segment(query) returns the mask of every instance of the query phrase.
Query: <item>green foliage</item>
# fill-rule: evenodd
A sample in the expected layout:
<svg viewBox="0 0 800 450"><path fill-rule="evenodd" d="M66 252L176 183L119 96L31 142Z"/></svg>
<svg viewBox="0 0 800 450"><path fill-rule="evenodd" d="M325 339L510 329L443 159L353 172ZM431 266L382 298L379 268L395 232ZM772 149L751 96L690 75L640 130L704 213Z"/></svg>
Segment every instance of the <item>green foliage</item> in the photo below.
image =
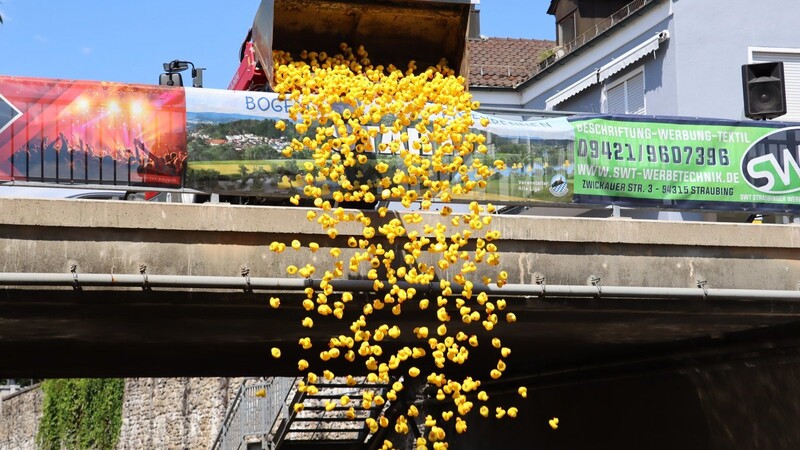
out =
<svg viewBox="0 0 800 450"><path fill-rule="evenodd" d="M258 160L263 159L274 159L280 157L280 151L269 144L254 145L250 144L246 145L239 151L230 144L212 145L190 134L187 141L189 156L190 161ZM211 124L200 124L195 131L212 139L222 139L229 135L241 135L248 134L290 142L292 138L300 137L292 126L287 127L285 132L276 129L274 120L268 119L266 120L240 120L231 122Z"/></svg>
<svg viewBox="0 0 800 450"><path fill-rule="evenodd" d="M195 188L200 189L204 188L209 189L216 188L219 184L220 172L213 169L196 169L187 171L187 184Z"/></svg>
<svg viewBox="0 0 800 450"><path fill-rule="evenodd" d="M301 172L301 170L297 160L286 160L283 164L277 167L276 172L277 174L282 176L284 175L292 177Z"/></svg>
<svg viewBox="0 0 800 450"><path fill-rule="evenodd" d="M122 422L122 406L124 387L124 379L50 379L41 384L44 395L43 413L39 426L37 438L38 449L46 450L74 449L79 450L110 449L116 447Z"/></svg>
<svg viewBox="0 0 800 450"><path fill-rule="evenodd" d="M213 146L209 145L197 140L195 140L188 143L190 155L192 155L191 161L213 161L236 160L242 159L240 154L231 144L225 144Z"/></svg>
<svg viewBox="0 0 800 450"><path fill-rule="evenodd" d="M548 59L556 54L555 48L551 48L542 51L537 54L536 60L540 62Z"/></svg>
<svg viewBox="0 0 800 450"><path fill-rule="evenodd" d="M504 143L497 146L497 152L502 153L506 153L524 155L528 154L531 151L527 145L515 143L507 142L509 143Z"/></svg>
<svg viewBox="0 0 800 450"><path fill-rule="evenodd" d="M255 120L245 119L235 121L222 123L204 124L199 125L197 129L198 131L208 135L212 138L223 138L227 135L231 135L252 134L258 136L273 138L282 138L287 137L290 139L298 136L291 125L287 126L286 131L281 131L275 128L275 120L270 119L260 120Z"/></svg>
<svg viewBox="0 0 800 450"><path fill-rule="evenodd" d="M274 148L268 145L258 145L256 146L249 146L244 149L239 157L243 160L255 160L276 159L281 158L281 154Z"/></svg>

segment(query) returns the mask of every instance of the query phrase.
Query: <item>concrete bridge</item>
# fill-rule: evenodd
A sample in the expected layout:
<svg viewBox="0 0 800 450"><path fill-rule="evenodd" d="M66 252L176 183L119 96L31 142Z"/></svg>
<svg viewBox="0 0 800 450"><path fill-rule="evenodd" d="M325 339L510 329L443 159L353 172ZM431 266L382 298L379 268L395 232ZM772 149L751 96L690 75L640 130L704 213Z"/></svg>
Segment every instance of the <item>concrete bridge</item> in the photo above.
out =
<svg viewBox="0 0 800 450"><path fill-rule="evenodd" d="M568 410L572 416L595 421L599 435L619 419L638 427L646 448L707 448L741 440L777 439L738 425L758 420L766 429L783 424L790 430L777 433L782 442L800 443L800 432L778 416L797 417L800 400L797 359L800 346L800 228L796 226L509 216L498 216L492 226L501 231L502 270L510 272L510 285L491 295L504 296L520 321L496 331L513 350L505 383L492 386L498 395L523 381L537 391L537 402L526 407L532 416ZM0 375L4 377L223 376L296 374L295 360L305 356L295 343L307 333L319 337L345 332L353 318L317 320L313 331L300 327L303 280L284 278L286 264L311 262L321 267L329 263L326 246L346 247L347 238L360 232L356 225L341 226L334 242L307 220L305 209L106 201L1 199L0 212ZM662 421L696 433L698 441L652 440L653 421ZM322 252L269 252L270 241L319 242ZM509 444L529 432L558 448L572 448L584 441L555 442L547 429L532 431L520 422L521 429L508 434ZM431 315L410 307L400 319L409 324L436 324ZM661 406L649 420L630 404L646 400ZM497 356L474 356L473 368L491 368ZM771 401L768 417L755 419L751 410ZM277 361L269 357L270 346L282 346L285 356ZM280 292L282 308L270 309L267 298ZM404 335L395 344L406 345L414 339ZM428 224L441 217L433 213L423 217ZM357 295L355 302L370 300L366 292ZM350 289L364 282L351 280ZM333 369L354 371L340 364ZM759 400L745 393L758 392Z"/></svg>

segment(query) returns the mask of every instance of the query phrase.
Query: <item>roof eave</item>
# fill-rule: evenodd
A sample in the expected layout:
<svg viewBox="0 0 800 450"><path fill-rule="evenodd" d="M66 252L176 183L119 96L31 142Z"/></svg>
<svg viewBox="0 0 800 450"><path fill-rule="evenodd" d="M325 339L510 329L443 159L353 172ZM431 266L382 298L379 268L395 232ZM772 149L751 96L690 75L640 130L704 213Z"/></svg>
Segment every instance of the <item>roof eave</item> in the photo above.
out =
<svg viewBox="0 0 800 450"><path fill-rule="evenodd" d="M515 87L499 86L483 86L477 85L479 86L469 86L469 89L496 90L507 90L513 92L515 89Z"/></svg>
<svg viewBox="0 0 800 450"><path fill-rule="evenodd" d="M550 4L547 11L547 14L551 15L555 15L555 11L559 0L551 0Z"/></svg>

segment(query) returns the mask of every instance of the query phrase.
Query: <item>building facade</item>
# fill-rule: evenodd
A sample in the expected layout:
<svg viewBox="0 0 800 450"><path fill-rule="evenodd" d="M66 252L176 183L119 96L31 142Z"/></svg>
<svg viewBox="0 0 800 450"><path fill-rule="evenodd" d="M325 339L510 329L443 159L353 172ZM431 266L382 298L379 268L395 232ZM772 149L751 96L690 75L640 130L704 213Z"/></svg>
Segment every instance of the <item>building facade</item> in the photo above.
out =
<svg viewBox="0 0 800 450"><path fill-rule="evenodd" d="M742 83L742 65L755 62L784 61L788 113L776 120L800 121L800 36L795 31L791 12L798 7L792 0L774 0L767 4L741 0L636 0L632 2L575 0L553 0L548 11L555 18L557 41L551 56L543 61L526 80L507 87L471 85L472 93L483 105L559 111L744 119Z"/></svg>

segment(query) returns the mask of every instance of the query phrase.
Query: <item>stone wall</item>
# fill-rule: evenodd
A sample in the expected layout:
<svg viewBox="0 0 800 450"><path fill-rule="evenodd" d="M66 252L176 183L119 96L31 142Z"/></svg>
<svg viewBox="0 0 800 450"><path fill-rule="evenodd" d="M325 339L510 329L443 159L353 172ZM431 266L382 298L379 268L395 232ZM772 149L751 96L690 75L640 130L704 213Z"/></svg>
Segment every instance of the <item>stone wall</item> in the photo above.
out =
<svg viewBox="0 0 800 450"><path fill-rule="evenodd" d="M233 398L242 380L237 378L139 378L126 380L123 410L123 422L117 450L145 450L154 448L179 450L188 449L205 449L210 448L216 436L226 413L229 401Z"/></svg>
<svg viewBox="0 0 800 450"><path fill-rule="evenodd" d="M39 419L42 413L43 396L38 384L28 388L24 389L0 399L0 450L16 450L35 449L35 439L38 429Z"/></svg>
<svg viewBox="0 0 800 450"><path fill-rule="evenodd" d="M211 447L225 416L229 402L242 382L243 378L126 378L122 416L122 426L117 450L182 449L207 449ZM0 450L34 450L38 423L42 413L43 395L38 385L3 398L0 404Z"/></svg>

